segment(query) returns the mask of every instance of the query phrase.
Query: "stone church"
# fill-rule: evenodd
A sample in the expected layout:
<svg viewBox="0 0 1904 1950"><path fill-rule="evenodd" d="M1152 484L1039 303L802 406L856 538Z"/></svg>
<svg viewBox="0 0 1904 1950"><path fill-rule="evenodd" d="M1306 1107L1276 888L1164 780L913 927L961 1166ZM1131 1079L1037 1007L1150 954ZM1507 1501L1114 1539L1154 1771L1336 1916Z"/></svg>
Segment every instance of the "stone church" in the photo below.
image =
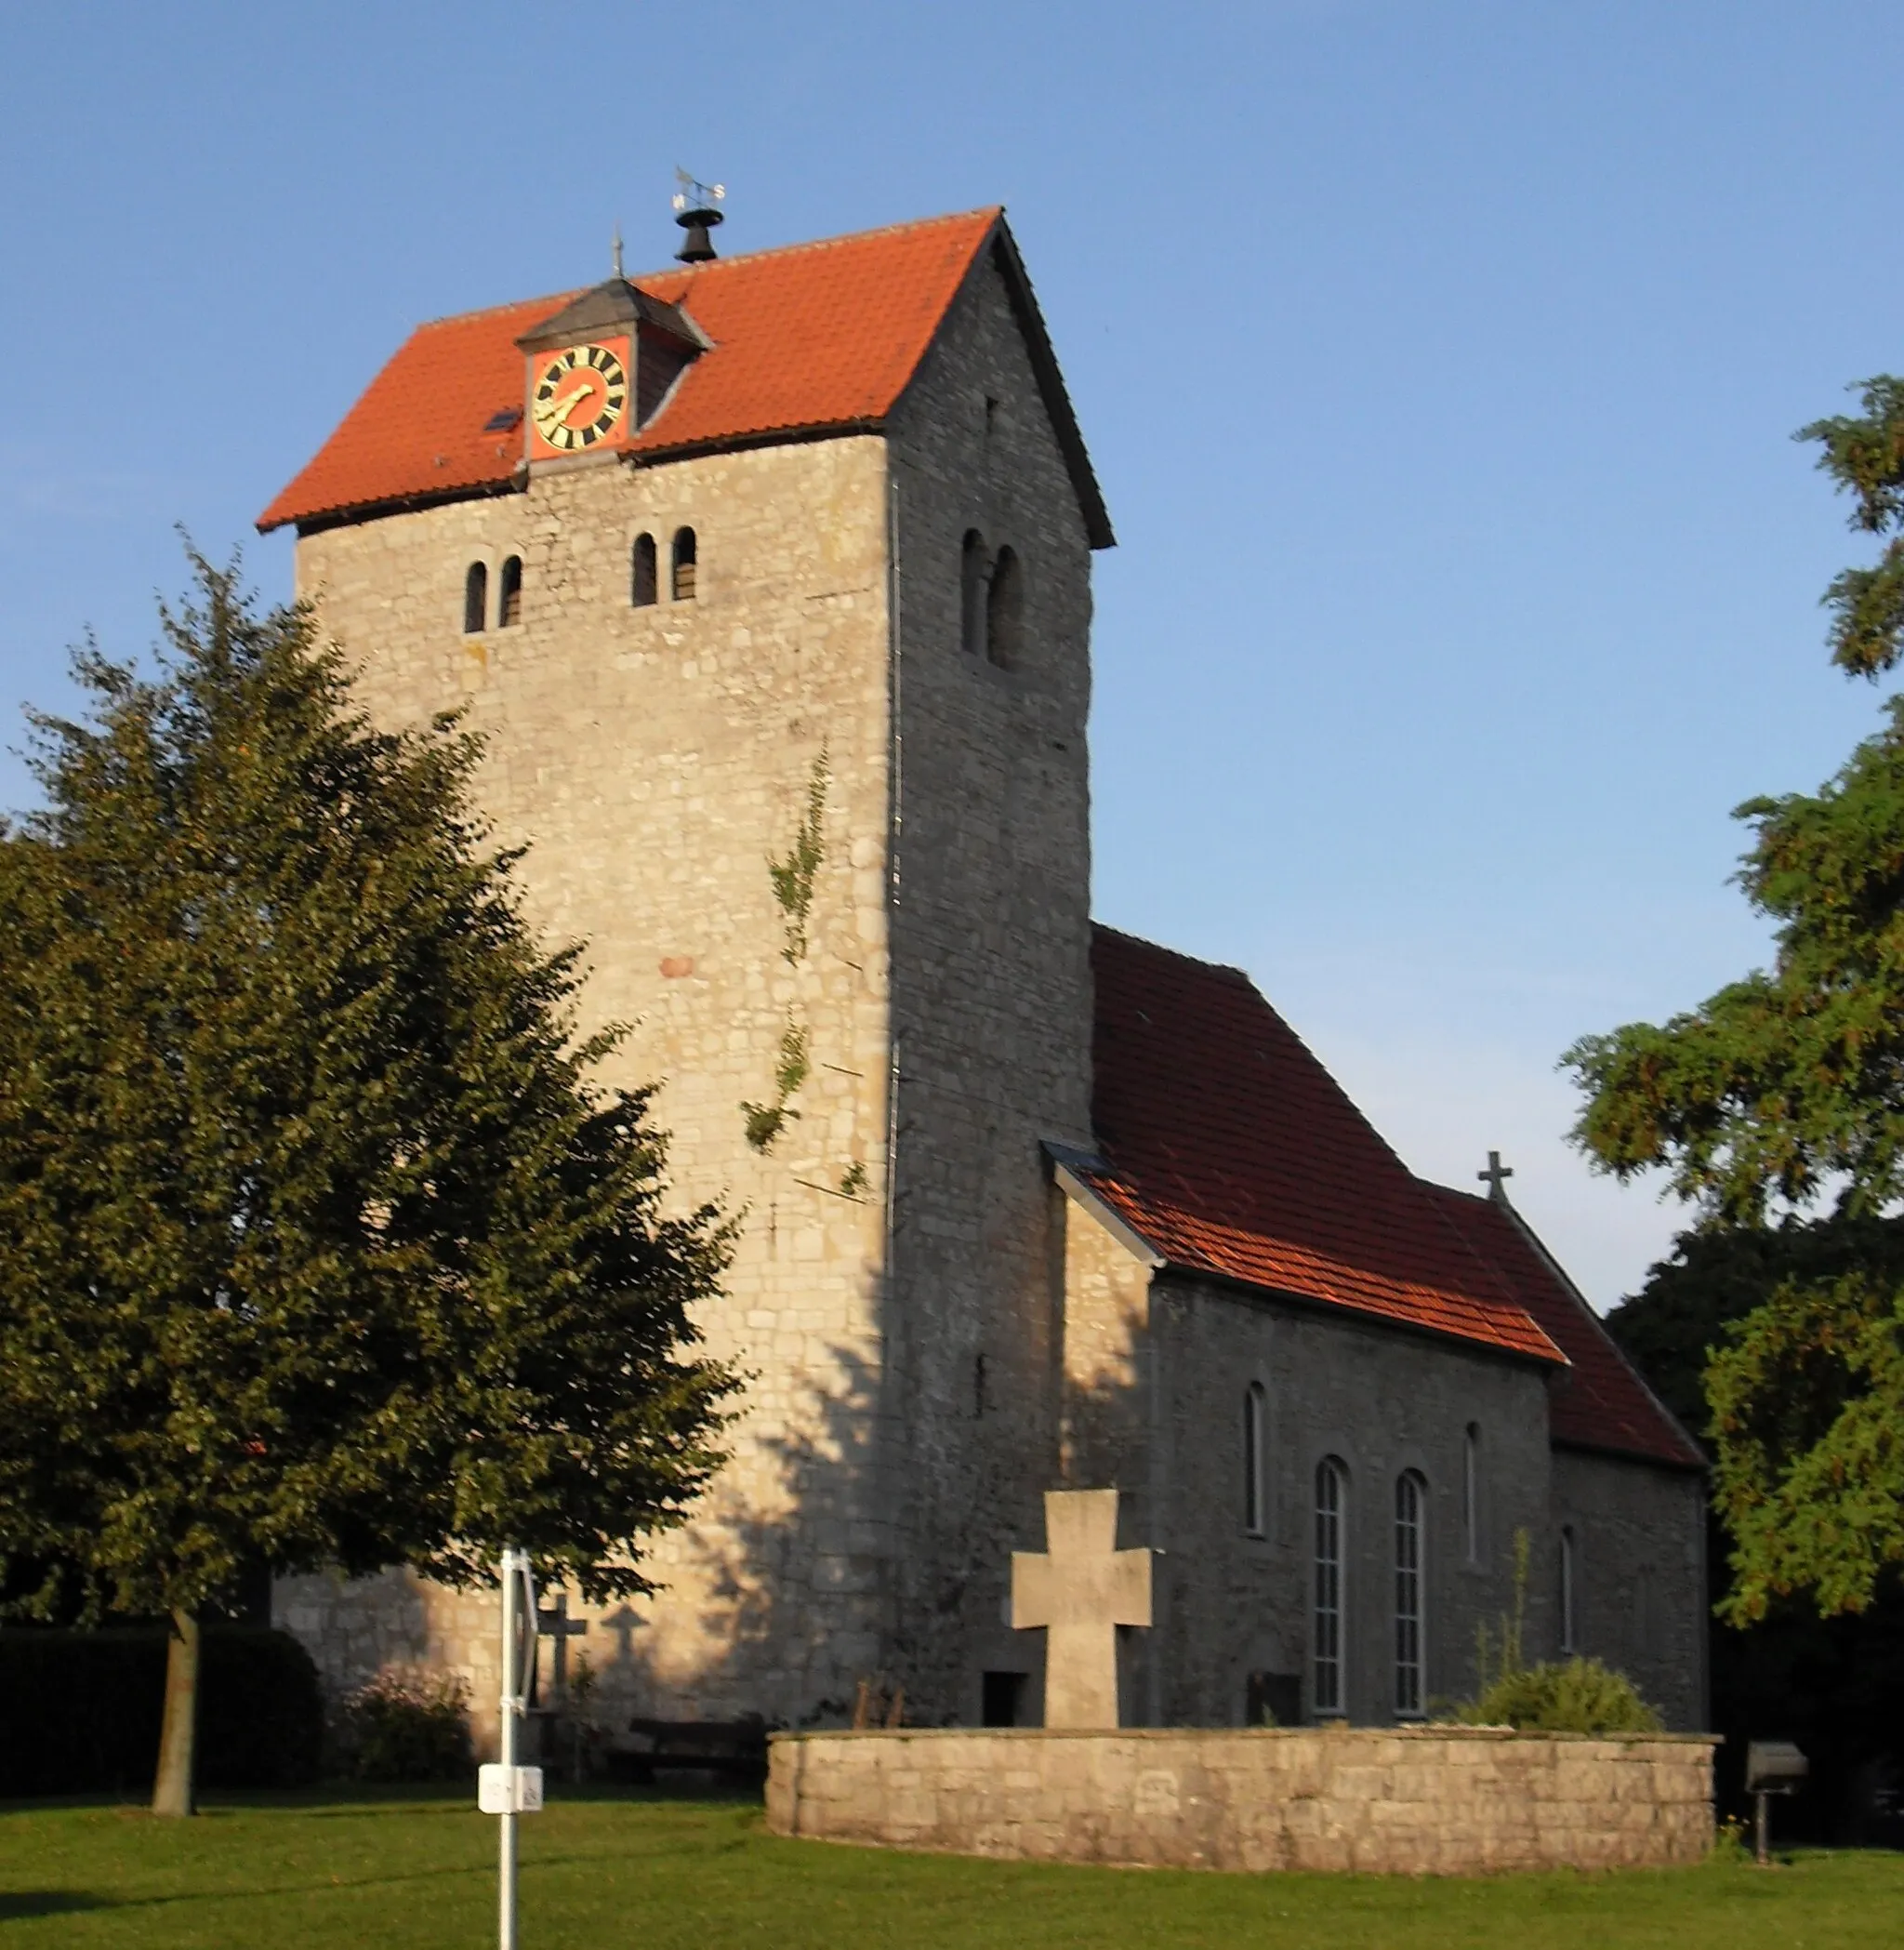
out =
<svg viewBox="0 0 1904 1950"><path fill-rule="evenodd" d="M1010 1554L1042 1549L1045 1489L1116 1487L1122 1545L1156 1547L1155 1625L1121 1634L1121 1714L1133 1724L1408 1720L1473 1689L1476 1634L1522 1605L1529 1657L1581 1650L1627 1669L1678 1729L1704 1720L1703 1463L1492 1179L1484 1197L1416 1179L1246 977L1091 922L1088 747L1092 558L1113 529L1024 264L997 208L750 255L719 259L699 231L675 268L430 323L412 334L258 524L297 529L297 581L389 723L459 709L488 741L479 790L503 841L523 843L527 909L551 942L587 941L586 1025L627 1023L615 1079L656 1085L675 1193L741 1215L738 1250L707 1341L749 1376L727 1465L692 1524L654 1545L654 1598L585 1613L596 1717L838 1721L864 1679L904 1690L908 1722L1038 1723L1043 1635L1010 1627ZM494 1720L494 1600L390 1574L281 1580L273 1607L341 1690L392 1664L458 1668Z"/></svg>

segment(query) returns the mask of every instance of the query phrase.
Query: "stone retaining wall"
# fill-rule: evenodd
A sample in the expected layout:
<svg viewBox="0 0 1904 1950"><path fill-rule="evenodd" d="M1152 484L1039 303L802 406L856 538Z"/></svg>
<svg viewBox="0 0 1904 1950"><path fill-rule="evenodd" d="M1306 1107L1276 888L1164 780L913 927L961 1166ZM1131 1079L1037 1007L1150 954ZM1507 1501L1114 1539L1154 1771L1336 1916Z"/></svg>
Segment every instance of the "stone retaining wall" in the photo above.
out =
<svg viewBox="0 0 1904 1950"><path fill-rule="evenodd" d="M1008 1858L1258 1871L1274 1869L1449 1874L1506 1870L1658 1866L1699 1863L1712 1844L1712 1738L1687 1735L1591 1737L1441 1727L1395 1729L1130 1730L1113 1732L947 1730L779 1734L773 1738L767 1799L769 1827L782 1835Z"/></svg>

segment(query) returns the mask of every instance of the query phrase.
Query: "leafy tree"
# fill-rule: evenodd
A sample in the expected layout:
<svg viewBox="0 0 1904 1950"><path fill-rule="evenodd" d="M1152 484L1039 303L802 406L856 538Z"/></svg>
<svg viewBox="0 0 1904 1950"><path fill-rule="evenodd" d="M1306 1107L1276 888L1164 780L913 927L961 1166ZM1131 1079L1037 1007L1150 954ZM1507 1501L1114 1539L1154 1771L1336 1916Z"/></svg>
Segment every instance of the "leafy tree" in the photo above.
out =
<svg viewBox="0 0 1904 1950"><path fill-rule="evenodd" d="M1732 1537L1734 1579L1722 1609L1736 1623L1760 1618L1779 1596L1805 1590L1824 1614L1865 1609L1904 1550L1904 1284L1879 1223L1904 1201L1904 698L1891 699L1882 726L1818 793L1752 800L1737 810L1755 829L1739 877L1750 902L1774 924L1774 961L1665 1025L1636 1024L1578 1042L1566 1055L1588 1096L1574 1136L1600 1164L1622 1178L1660 1168L1706 1228L1770 1235L1773 1222L1831 1204L1836 1245L1817 1249L1727 1332L1707 1372L1719 1506ZM1860 414L1818 421L1798 435L1821 446L1819 467L1854 499L1853 527L1889 537L1879 564L1842 574L1827 593L1833 659L1848 672L1876 678L1904 657L1904 383L1885 376L1862 386Z"/></svg>
<svg viewBox="0 0 1904 1950"><path fill-rule="evenodd" d="M0 836L0 1584L20 1612L167 1614L174 1624L154 1808L189 1813L199 1619L259 1556L276 1569L413 1567L457 1585L482 1582L506 1543L596 1598L644 1590L641 1539L678 1522L714 1468L731 1374L695 1353L691 1307L715 1294L728 1240L714 1213L664 1214L663 1151L641 1093L600 1090L588 1080L615 1036L574 1037L576 950L542 954L517 908L510 855L493 848L468 796L478 744L449 719L422 733L378 733L352 702L342 660L298 607L258 617L229 575L195 559L195 595L164 620L169 648L155 682L87 651L76 662L90 705L84 723L34 717L43 807Z"/></svg>
<svg viewBox="0 0 1904 1950"><path fill-rule="evenodd" d="M1770 1598L1761 1617L1714 1629L1709 1641L1712 1727L1725 1737L1717 1760L1722 1797L1743 1806L1743 1763L1748 1742L1772 1733L1798 1741L1812 1764L1808 1789L1792 1818L1817 1839L1862 1840L1867 1797L1860 1787L1873 1760L1904 1749L1904 1587L1879 1588L1867 1610L1820 1618L1817 1606L1795 1596ZM1705 1227L1682 1235L1668 1258L1651 1267L1641 1291L1607 1314L1608 1330L1685 1426L1711 1441L1712 1412L1706 1398L1706 1370L1732 1326L1765 1307L1783 1286L1826 1287L1858 1270L1904 1280L1904 1219L1859 1220L1828 1217L1748 1227ZM1722 1607L1732 1589L1724 1530L1714 1521L1708 1553Z"/></svg>

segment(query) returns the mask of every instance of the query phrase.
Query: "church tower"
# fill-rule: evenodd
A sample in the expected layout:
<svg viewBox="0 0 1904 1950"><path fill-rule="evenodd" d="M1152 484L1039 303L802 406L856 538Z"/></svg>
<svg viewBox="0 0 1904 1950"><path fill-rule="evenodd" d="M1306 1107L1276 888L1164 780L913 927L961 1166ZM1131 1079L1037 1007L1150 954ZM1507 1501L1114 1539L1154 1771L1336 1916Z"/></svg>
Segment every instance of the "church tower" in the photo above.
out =
<svg viewBox="0 0 1904 1950"><path fill-rule="evenodd" d="M700 1322L710 1346L748 1376L728 1464L691 1525L655 1546L656 1597L591 1619L587 1652L611 1710L796 1720L839 1713L865 1678L906 1687L909 1718L980 1718L983 1673L1024 1659L1001 1616L1010 1553L1040 1534L1039 1493L1055 1479L1062 1347L1062 1227L1039 1146L1091 1144L1087 717L1091 556L1112 534L1031 289L1001 212L988 210L778 251L703 262L422 326L259 523L298 528L298 588L355 664L369 709L391 724L458 709L487 741L478 790L502 842L523 844L526 908L551 944L588 942L583 1028L626 1023L612 1081L653 1085L676 1200L718 1201L739 1227L724 1299ZM489 1696L489 1605L395 1574L369 1581L284 1580L276 1607L340 1689L402 1659L460 1667Z"/></svg>

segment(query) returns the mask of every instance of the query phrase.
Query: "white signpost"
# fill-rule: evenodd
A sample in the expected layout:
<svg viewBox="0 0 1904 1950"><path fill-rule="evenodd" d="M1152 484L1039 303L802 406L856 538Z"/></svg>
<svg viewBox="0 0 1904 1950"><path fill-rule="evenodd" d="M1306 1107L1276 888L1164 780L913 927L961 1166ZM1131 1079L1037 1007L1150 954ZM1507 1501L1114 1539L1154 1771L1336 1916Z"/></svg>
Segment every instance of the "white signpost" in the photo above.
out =
<svg viewBox="0 0 1904 1950"><path fill-rule="evenodd" d="M501 1678L498 1763L480 1766L478 1787L480 1811L500 1817L498 1939L500 1950L517 1950L517 1815L540 1811L543 1805L543 1770L517 1764L520 1729L524 1716L537 1644L536 1597L527 1553L504 1549L501 1571Z"/></svg>

